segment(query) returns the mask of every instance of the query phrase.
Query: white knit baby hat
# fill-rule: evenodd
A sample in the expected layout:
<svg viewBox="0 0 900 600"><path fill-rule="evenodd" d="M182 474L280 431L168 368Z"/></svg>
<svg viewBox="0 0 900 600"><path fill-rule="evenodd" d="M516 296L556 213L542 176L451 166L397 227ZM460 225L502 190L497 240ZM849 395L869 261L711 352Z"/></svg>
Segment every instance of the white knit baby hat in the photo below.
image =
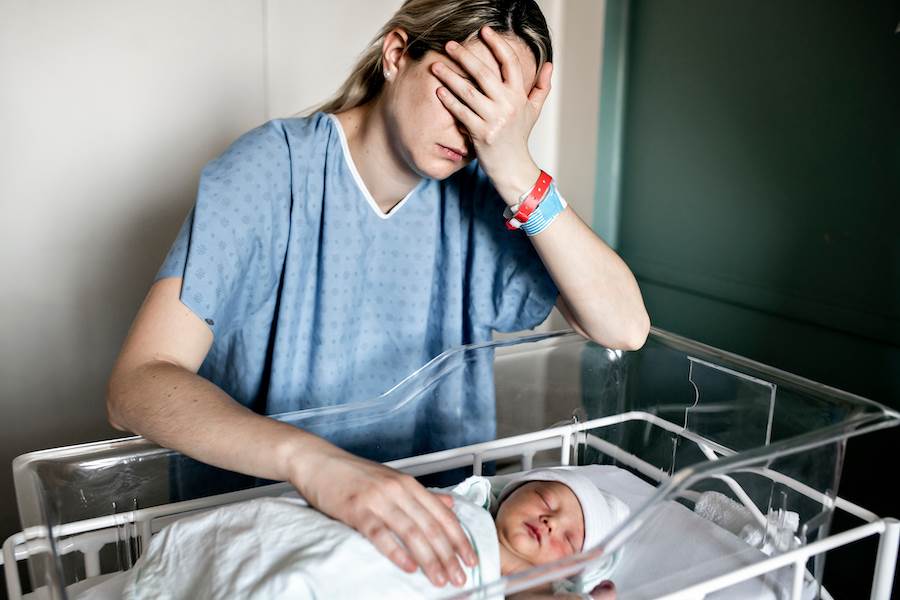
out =
<svg viewBox="0 0 900 600"><path fill-rule="evenodd" d="M548 481L562 483L571 489L580 503L584 519L584 541L582 550L593 548L629 516L630 510L623 501L598 489L588 477L578 473L578 467L555 467L533 470L522 474L509 481L501 490L497 499L497 508L514 491L526 483L534 481ZM618 552L592 564L575 578L562 588L566 591L587 592L611 574L619 555Z"/></svg>

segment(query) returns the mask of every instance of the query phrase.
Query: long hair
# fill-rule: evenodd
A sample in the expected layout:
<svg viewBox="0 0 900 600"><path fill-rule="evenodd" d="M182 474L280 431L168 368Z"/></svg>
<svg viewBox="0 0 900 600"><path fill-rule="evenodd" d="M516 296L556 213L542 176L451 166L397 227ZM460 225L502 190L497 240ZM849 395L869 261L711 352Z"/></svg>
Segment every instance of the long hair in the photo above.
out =
<svg viewBox="0 0 900 600"><path fill-rule="evenodd" d="M419 61L429 49L443 54L445 45L450 39L462 43L477 35L482 27L489 26L499 33L514 34L523 40L534 55L538 73L545 62L552 62L552 48L549 30L544 17L535 0L406 0L400 8L382 28L361 55L349 76L332 99L306 112L311 114L319 111L337 113L362 105L377 97L385 84L381 65L383 38L396 27L404 30L408 36L406 54L413 60Z"/></svg>

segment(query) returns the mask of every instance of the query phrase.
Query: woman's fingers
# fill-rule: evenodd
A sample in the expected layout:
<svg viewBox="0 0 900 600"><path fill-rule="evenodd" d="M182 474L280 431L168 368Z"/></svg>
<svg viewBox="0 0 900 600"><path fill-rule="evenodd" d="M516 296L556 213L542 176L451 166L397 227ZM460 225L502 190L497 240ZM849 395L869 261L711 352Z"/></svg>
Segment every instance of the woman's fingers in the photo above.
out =
<svg viewBox="0 0 900 600"><path fill-rule="evenodd" d="M477 565L477 556L457 517L452 510L453 502L452 497L446 494L434 493L425 490L425 504L431 511L434 518L438 521L444 532L448 537L454 549L454 554L462 558L468 566L473 567Z"/></svg>
<svg viewBox="0 0 900 600"><path fill-rule="evenodd" d="M542 109L544 103L550 92L551 86L551 78L553 66L550 62L544 64L530 93L528 99L538 115Z"/></svg>
<svg viewBox="0 0 900 600"><path fill-rule="evenodd" d="M458 586L464 585L466 578L457 557L461 557L466 564L474 567L477 563L477 558L456 516L439 498L445 495L432 493L426 490L416 481L412 480L417 489L411 490L415 496L410 497L410 503L404 507L425 533L433 549L443 565L452 582Z"/></svg>
<svg viewBox="0 0 900 600"><path fill-rule="evenodd" d="M361 527L359 530L379 551L403 570L409 573L415 572L417 568L417 564L409 554L397 540L394 535L380 519L373 518L368 526Z"/></svg>
<svg viewBox="0 0 900 600"><path fill-rule="evenodd" d="M438 574L444 578L443 582L436 582L439 586L448 580L458 587L465 583L465 576L456 558L456 552L436 519L430 514L426 508L417 502L415 498L408 498L410 503L403 506L401 510L411 518L415 523L414 535L409 535L410 543L419 543L427 545L427 550L416 546L409 546L414 552L418 551L427 556L432 562L425 569L430 579L435 582L432 573ZM404 544L408 534L404 531Z"/></svg>
<svg viewBox="0 0 900 600"><path fill-rule="evenodd" d="M449 498L441 498L427 490L413 477L382 465L339 451L327 457L331 468L322 470L331 474L330 478L313 477L298 481L298 489L316 508L354 528L372 542L378 550L403 570L415 572L417 565L436 586L444 586L449 581L461 585L466 579L457 559L457 554L474 566L477 559L451 507L454 502Z"/></svg>
<svg viewBox="0 0 900 600"><path fill-rule="evenodd" d="M515 52L512 47L503 37L488 26L484 26L481 31L481 38L492 52L500 67L503 82L510 84L516 89L521 89L523 86L521 64Z"/></svg>
<svg viewBox="0 0 900 600"><path fill-rule="evenodd" d="M491 100L484 96L478 88L469 80L461 76L452 69L440 61L436 61L432 65L431 69L434 74L455 96L461 100L478 115L483 118L490 115Z"/></svg>
<svg viewBox="0 0 900 600"><path fill-rule="evenodd" d="M456 517L446 505L411 476L389 471L369 498L359 497L361 511L356 515L361 515L367 523L368 528L380 534L380 529L387 529L397 540L412 561L421 567L423 572L435 586L443 586L450 582L457 586L465 584L465 575L457 559L457 553L466 558L472 558L474 554ZM404 555L382 537L376 545L383 552L392 552L386 555L405 570ZM369 535L367 531L364 535L375 542L375 535Z"/></svg>
<svg viewBox="0 0 900 600"><path fill-rule="evenodd" d="M481 131L483 122L480 116L476 114L467 106L462 102L448 89L444 87L439 87L436 91L438 97L444 105L447 110L460 122L464 125L467 130L472 133Z"/></svg>
<svg viewBox="0 0 900 600"><path fill-rule="evenodd" d="M434 585L443 586L450 580L450 574L442 557L435 547L438 543L427 534L428 530L420 526L416 519L401 506L393 505L383 519L390 528L400 539L406 549L422 569L425 574Z"/></svg>
<svg viewBox="0 0 900 600"><path fill-rule="evenodd" d="M468 565L475 566L477 559L456 516L440 499L438 494L431 493L413 478L404 479L409 494L398 499L398 504L416 523L425 536L436 556L440 561L450 581L459 587L465 583L465 574L456 556L461 556Z"/></svg>
<svg viewBox="0 0 900 600"><path fill-rule="evenodd" d="M473 78L485 95L492 99L501 98L505 92L503 80L496 75L494 71L469 49L453 40L444 45L448 54L455 62L460 64Z"/></svg>

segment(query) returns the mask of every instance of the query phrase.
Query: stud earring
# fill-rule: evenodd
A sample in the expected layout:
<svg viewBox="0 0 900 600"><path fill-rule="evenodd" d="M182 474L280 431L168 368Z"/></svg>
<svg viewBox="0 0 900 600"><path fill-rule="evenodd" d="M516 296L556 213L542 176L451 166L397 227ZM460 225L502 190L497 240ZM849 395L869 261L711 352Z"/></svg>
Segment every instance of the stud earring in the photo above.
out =
<svg viewBox="0 0 900 600"><path fill-rule="evenodd" d="M391 79L393 75L393 71L388 69L385 69L384 72L384 76L386 80L390 80Z"/></svg>

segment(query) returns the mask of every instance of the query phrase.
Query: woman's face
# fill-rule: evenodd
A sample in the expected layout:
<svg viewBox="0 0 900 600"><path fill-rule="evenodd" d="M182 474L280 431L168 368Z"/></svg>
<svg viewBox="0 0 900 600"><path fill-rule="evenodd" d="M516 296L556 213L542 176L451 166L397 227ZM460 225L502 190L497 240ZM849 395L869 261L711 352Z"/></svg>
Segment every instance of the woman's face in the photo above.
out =
<svg viewBox="0 0 900 600"><path fill-rule="evenodd" d="M499 543L516 558L528 565L544 564L581 551L584 540L584 526L582 509L577 498L568 486L558 482L537 481L524 484L509 495L500 506L495 520Z"/></svg>
<svg viewBox="0 0 900 600"><path fill-rule="evenodd" d="M390 136L395 150L419 176L444 179L475 159L472 143L462 125L444 106L435 92L443 83L431 73L431 64L441 61L460 75L471 80L478 87L472 76L459 64L445 54L429 51L417 62L402 53L402 41L399 52L394 52L396 68L394 75L386 84L381 100L385 106ZM522 67L525 95L529 94L536 74L536 62L525 42L513 35L503 35L514 49ZM462 44L472 51L497 77L501 77L500 68L490 48L476 37ZM392 54L386 41L385 58L390 61ZM393 41L403 40L400 34L392 33Z"/></svg>

